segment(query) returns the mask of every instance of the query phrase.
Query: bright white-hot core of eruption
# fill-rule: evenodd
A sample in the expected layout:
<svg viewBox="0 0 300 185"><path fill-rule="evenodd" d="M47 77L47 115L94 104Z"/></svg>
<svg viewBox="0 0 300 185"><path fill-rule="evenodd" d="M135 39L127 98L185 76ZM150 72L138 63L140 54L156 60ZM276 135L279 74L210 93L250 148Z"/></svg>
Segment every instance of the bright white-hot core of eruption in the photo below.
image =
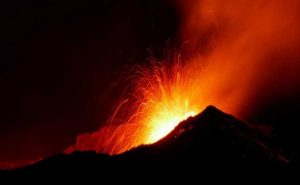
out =
<svg viewBox="0 0 300 185"><path fill-rule="evenodd" d="M172 131L177 125L179 123L183 120L187 119L188 117L195 116L197 112L185 110L162 110L162 111L159 116L162 116L152 120L149 124L151 128L149 132L149 134L148 138L145 142L146 144L155 142L162 138ZM182 114L177 114L180 113Z"/></svg>

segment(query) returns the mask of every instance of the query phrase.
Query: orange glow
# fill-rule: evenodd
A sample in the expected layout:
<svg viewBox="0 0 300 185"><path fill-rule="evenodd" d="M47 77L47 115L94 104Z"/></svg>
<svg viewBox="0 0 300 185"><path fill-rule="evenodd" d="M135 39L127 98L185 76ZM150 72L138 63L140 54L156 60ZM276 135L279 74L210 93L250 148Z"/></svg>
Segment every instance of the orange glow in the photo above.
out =
<svg viewBox="0 0 300 185"><path fill-rule="evenodd" d="M200 112L208 105L213 105L240 118L244 118L262 104L287 93L297 93L296 89L300 86L300 64L299 60L300 36L300 16L299 12L300 0L285 1L281 0L256 0L173 0L177 3L181 18L181 28L178 34L184 46L180 52L182 56L178 54L172 54L163 61L150 60L152 64L136 67L128 92L123 100L116 109L113 115L106 125L94 133L80 135L75 144L66 151L70 152L76 150L94 150L105 153L114 154L123 152L139 145L153 143L165 136L181 121Z"/></svg>
<svg viewBox="0 0 300 185"><path fill-rule="evenodd" d="M184 73L184 67L179 55L171 59L166 60L168 61L155 61L153 58L152 65L138 70L141 75L139 75L136 82L134 95L137 99L138 108L136 112L139 117L136 121L138 125L142 124L146 128L140 134L144 135L141 141L141 144L149 144L157 141L166 135L177 126L176 125L183 120L198 113L200 108L200 104L191 104L191 100L192 96L189 95L194 86Z"/></svg>
<svg viewBox="0 0 300 185"><path fill-rule="evenodd" d="M225 0L175 0L178 4L182 22L179 36L186 45L182 54L187 58L191 58L194 62L188 62L189 68L194 73L193 77L202 87L201 93L205 101L216 106L222 110L230 113L240 118L246 118L251 115L251 111L257 111L262 105L284 96L292 96L293 93L299 93L300 80L300 64L299 60L300 36L300 0ZM201 64L206 72L205 74L191 69L198 69Z"/></svg>
<svg viewBox="0 0 300 185"><path fill-rule="evenodd" d="M185 110L178 110L174 109L176 110L163 110L163 111L159 113L158 118L155 118L148 124L152 126L149 132L148 138L145 142L146 144L149 143L153 143L159 140L165 136L174 129L177 125L179 123L183 120L187 119L189 117L194 116L197 114L193 111L186 112L188 111Z"/></svg>
<svg viewBox="0 0 300 185"><path fill-rule="evenodd" d="M144 66L137 66L134 70L133 78L131 82L131 87L127 95L117 108L105 127L94 133L79 136L75 145L67 150L67 152L77 149L91 150L96 148L98 152L113 154L121 153L134 147L144 144L150 144L159 140L165 136L177 126L181 121L197 114L204 108L200 101L195 101L195 99L201 100L199 90L194 82L193 84L193 79L185 68L179 54L164 61L157 61L153 58L150 65Z"/></svg>

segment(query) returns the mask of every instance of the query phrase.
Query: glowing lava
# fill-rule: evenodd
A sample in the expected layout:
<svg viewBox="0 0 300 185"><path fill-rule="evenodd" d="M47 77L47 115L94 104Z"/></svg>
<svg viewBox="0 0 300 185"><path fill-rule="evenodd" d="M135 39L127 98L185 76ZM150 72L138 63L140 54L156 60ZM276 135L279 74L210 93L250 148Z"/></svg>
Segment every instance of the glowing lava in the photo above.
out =
<svg viewBox="0 0 300 185"><path fill-rule="evenodd" d="M179 123L183 120L187 119L188 117L195 116L196 114L194 111L186 112L181 115L178 115L177 112L171 112L173 111L165 110L161 112L161 117L155 118L154 118L152 122L149 123L150 127L153 128L149 131L149 135L148 138L145 142L146 144L149 143L153 143L159 140L164 137L174 129L177 125ZM178 112L182 112L183 111L178 111Z"/></svg>
<svg viewBox="0 0 300 185"><path fill-rule="evenodd" d="M190 75L189 70L186 70L179 54L162 61L152 59L150 64L143 66L136 66L133 71L132 78L130 82L130 86L123 101L117 107L114 113L106 125L95 132L91 134L84 134L78 137L75 145L69 148L66 152L71 152L75 150L95 150L102 153L117 154L123 152L140 145L153 143L161 139L174 129L180 122L200 112L205 107L200 107L201 103L199 93L199 88Z"/></svg>
<svg viewBox="0 0 300 185"><path fill-rule="evenodd" d="M178 123L187 118L194 115L199 112L199 105L195 105L191 104L190 94L192 89L194 86L184 73L184 67L179 55L171 59L164 61L157 61L153 60L150 66L139 68L139 75L135 82L134 93L137 101L138 109L134 110L139 116L135 124L144 125L144 129L140 134L144 135L141 141L141 144L147 144L155 142L167 135L170 131L174 129Z"/></svg>

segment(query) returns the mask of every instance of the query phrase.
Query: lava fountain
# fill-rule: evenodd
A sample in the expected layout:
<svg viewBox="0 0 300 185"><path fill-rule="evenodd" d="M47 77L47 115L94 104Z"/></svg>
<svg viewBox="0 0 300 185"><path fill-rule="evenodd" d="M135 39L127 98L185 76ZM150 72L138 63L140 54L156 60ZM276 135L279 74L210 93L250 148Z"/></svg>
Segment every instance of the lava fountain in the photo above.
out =
<svg viewBox="0 0 300 185"><path fill-rule="evenodd" d="M116 109L106 125L95 132L91 134L84 134L78 137L75 145L67 149L67 152L78 150L96 150L98 152L113 154L117 154L143 144L150 144L155 142L162 138L175 128L178 123L199 112L204 108L199 101L193 101L196 99L200 100L199 94L195 83L191 77L188 69L186 69L179 54L177 54L163 61L159 61L152 59L149 65L134 67L130 86L126 96Z"/></svg>
<svg viewBox="0 0 300 185"><path fill-rule="evenodd" d="M84 134L78 137L75 145L67 149L67 153L76 150L96 150L98 152L113 154L117 154L143 144L150 144L155 142L167 135L171 131L183 120L200 112L205 107L198 101L194 99L202 100L198 92L202 92L195 84L188 70L183 63L180 54L176 54L163 61L158 61L152 57L150 64L142 66L134 66L132 77L125 97L117 107L115 111L105 126L99 129L98 131L91 134Z"/></svg>

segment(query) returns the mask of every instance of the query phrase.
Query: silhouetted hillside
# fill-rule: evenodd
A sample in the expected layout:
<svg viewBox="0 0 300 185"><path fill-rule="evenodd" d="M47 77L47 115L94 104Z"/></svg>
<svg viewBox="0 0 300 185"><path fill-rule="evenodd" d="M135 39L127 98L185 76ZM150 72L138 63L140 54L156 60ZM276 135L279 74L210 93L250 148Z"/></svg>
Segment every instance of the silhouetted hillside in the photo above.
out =
<svg viewBox="0 0 300 185"><path fill-rule="evenodd" d="M289 160L280 152L266 136L255 130L249 127L244 123L220 111L214 107L208 106L202 113L179 124L171 133L161 140L151 145L140 146L122 154L114 156L110 156L93 152L76 152L70 155L60 154L28 167L5 173L14 176L60 177L75 179L77 178L88 177L94 179L108 179L113 181L123 177L129 180L135 178L135 176L148 178L171 178L175 180L179 178L199 179L202 177L213 176L217 177L225 175L229 178L241 177L254 178L268 178L287 177L293 174ZM111 175L117 179L111 179Z"/></svg>

